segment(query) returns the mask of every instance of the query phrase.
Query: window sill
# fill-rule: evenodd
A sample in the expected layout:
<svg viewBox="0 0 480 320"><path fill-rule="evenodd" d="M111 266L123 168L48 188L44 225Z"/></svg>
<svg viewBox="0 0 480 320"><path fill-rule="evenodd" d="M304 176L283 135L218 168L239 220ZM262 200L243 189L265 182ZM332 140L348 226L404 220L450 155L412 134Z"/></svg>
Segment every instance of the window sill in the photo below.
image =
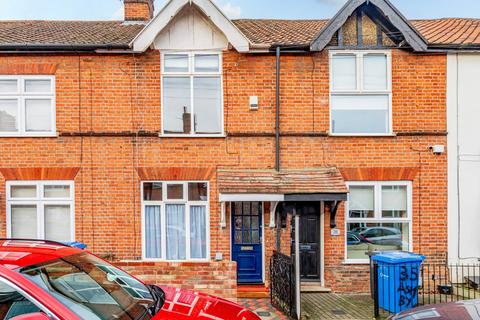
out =
<svg viewBox="0 0 480 320"><path fill-rule="evenodd" d="M370 265L370 261L368 260L345 260L341 263L344 265Z"/></svg>
<svg viewBox="0 0 480 320"><path fill-rule="evenodd" d="M11 133L0 133L0 138L58 138L58 133L56 132L52 132L50 133L31 133L27 134Z"/></svg>
<svg viewBox="0 0 480 320"><path fill-rule="evenodd" d="M398 135L395 133L390 133L372 134L349 134L331 133L329 133L328 136L333 137L395 137Z"/></svg>
<svg viewBox="0 0 480 320"><path fill-rule="evenodd" d="M212 261L209 259L200 259L178 260L174 260L156 259L152 259L142 258L142 260L129 260L128 262L132 261L133 262L140 262L159 263L199 263L197 264L208 263Z"/></svg>
<svg viewBox="0 0 480 320"><path fill-rule="evenodd" d="M226 135L224 134L164 134L160 133L159 136L161 138L226 138Z"/></svg>

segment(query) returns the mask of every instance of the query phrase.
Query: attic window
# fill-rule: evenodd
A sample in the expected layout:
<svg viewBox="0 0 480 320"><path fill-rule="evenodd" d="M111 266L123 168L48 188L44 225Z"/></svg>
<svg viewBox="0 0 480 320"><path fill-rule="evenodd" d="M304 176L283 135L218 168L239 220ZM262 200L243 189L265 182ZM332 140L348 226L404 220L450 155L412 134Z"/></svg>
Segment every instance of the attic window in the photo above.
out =
<svg viewBox="0 0 480 320"><path fill-rule="evenodd" d="M193 52L188 53L167 53L162 55L162 101L163 135L185 135L196 136L223 135L223 100L221 66L221 55L217 53Z"/></svg>

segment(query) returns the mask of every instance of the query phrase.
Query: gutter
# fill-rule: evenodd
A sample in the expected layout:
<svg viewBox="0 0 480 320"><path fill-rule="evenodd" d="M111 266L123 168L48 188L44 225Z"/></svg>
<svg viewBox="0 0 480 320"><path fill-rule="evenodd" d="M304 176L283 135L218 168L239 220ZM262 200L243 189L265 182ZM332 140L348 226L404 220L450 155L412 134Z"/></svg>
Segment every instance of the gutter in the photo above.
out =
<svg viewBox="0 0 480 320"><path fill-rule="evenodd" d="M4 45L0 44L0 53L8 51L9 52L40 52L38 51L54 53L59 52L77 52L81 51L90 52L95 52L101 50L121 50L130 51L130 47L125 44L101 44L97 45L87 44L65 45L51 44L8 44Z"/></svg>

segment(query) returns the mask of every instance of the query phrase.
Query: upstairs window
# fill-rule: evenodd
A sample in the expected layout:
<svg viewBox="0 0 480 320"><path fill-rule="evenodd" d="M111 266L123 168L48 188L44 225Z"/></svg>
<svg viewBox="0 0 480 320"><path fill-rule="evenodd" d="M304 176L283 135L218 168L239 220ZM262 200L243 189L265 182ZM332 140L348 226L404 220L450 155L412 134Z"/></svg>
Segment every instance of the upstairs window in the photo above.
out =
<svg viewBox="0 0 480 320"><path fill-rule="evenodd" d="M221 55L214 53L164 53L162 57L162 103L163 135L221 135L223 131L223 101L221 67Z"/></svg>
<svg viewBox="0 0 480 320"><path fill-rule="evenodd" d="M391 115L391 58L389 52L370 51L366 52L337 52L330 53L330 68L331 72L330 79L331 133L342 135L381 135L390 134L392 130Z"/></svg>
<svg viewBox="0 0 480 320"><path fill-rule="evenodd" d="M52 76L0 76L0 136L50 136L55 135L55 78Z"/></svg>

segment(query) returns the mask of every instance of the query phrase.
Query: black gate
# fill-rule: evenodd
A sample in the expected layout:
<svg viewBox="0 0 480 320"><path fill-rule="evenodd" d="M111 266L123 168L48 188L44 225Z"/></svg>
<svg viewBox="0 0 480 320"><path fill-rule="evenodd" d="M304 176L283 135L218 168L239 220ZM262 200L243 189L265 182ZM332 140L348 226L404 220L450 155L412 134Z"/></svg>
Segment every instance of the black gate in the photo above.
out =
<svg viewBox="0 0 480 320"><path fill-rule="evenodd" d="M295 275L294 260L290 257L276 251L275 250L270 262L270 276L271 286L270 293L272 306L292 318L296 318L295 280Z"/></svg>

